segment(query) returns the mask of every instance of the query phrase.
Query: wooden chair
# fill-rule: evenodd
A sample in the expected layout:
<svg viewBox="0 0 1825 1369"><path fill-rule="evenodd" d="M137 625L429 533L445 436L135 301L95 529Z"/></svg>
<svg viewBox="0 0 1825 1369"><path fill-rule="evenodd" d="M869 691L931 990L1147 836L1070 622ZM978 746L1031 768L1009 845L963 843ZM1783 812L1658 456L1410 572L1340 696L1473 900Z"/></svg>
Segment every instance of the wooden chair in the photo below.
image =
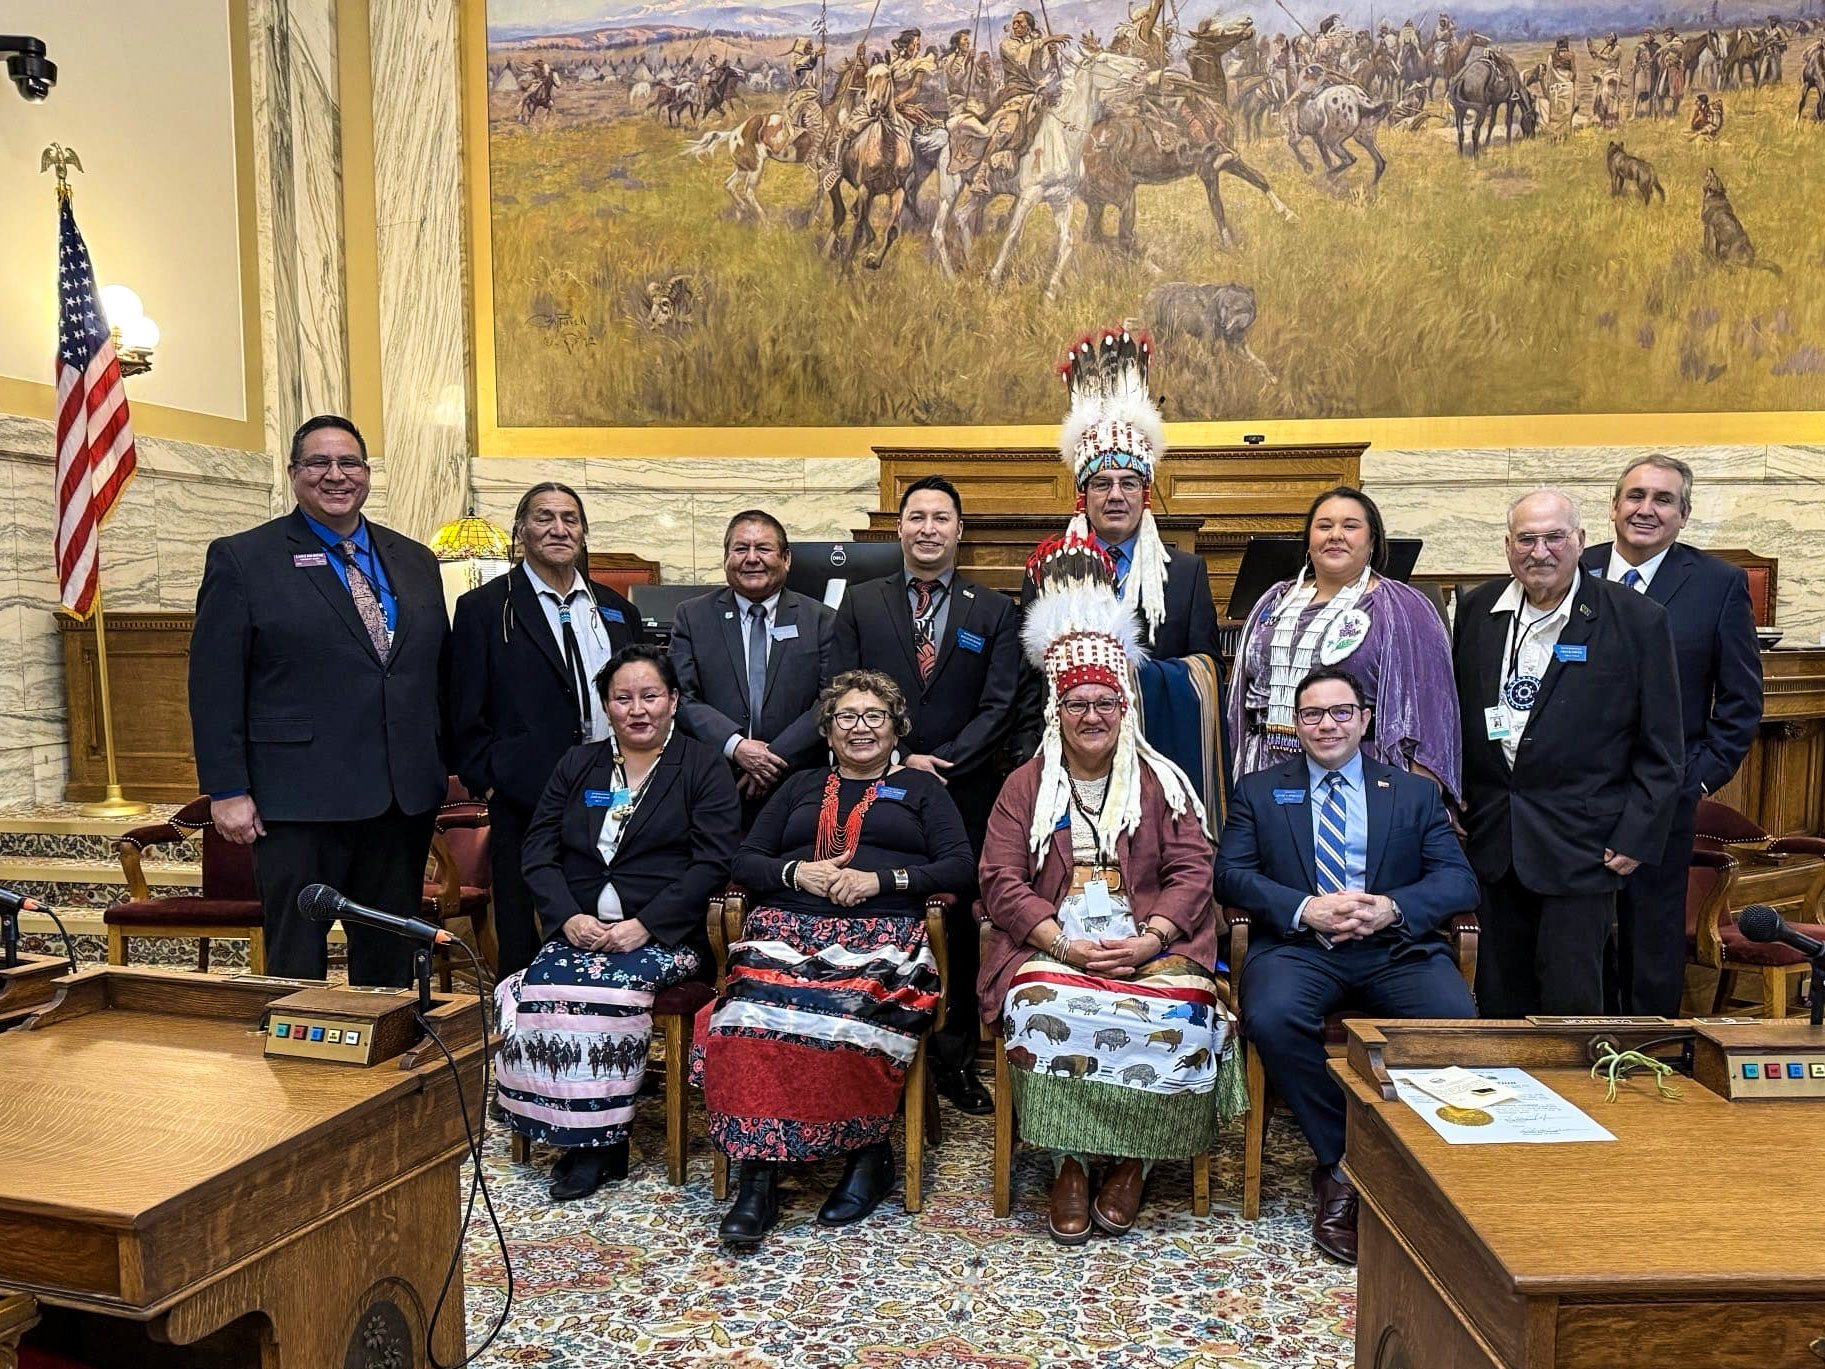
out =
<svg viewBox="0 0 1825 1369"><path fill-rule="evenodd" d="M664 988L656 994L651 1011L657 1035L663 1044L666 1135L666 1166L668 1183L675 1187L683 1184L687 1176L688 1133L688 1088L686 1080L688 1055L692 1039L692 1022L698 1011L714 997L712 987L700 979ZM532 1141L517 1130L511 1130L511 1159L518 1164L530 1162ZM723 914L721 899L711 899L706 920L713 940L721 933Z"/></svg>
<svg viewBox="0 0 1825 1369"><path fill-rule="evenodd" d="M1794 986L1808 975L1807 961L1782 945L1751 942L1736 929L1735 914L1752 903L1767 903L1783 913L1789 924L1811 937L1825 936L1818 924L1825 923L1825 839L1806 836L1772 837L1749 818L1720 802L1706 799L1698 803L1693 869L1697 871L1717 868L1698 859L1703 852L1730 856L1728 878L1722 881L1723 902L1713 917L1693 923L1693 880L1688 882L1688 945L1693 960L1719 972L1713 1013L1722 1013L1730 1001L1739 972L1759 976L1762 991L1757 1016L1786 1017Z"/></svg>
<svg viewBox="0 0 1825 1369"><path fill-rule="evenodd" d="M993 1039L994 1047L993 1089L995 1104L992 1163L993 1175L993 1212L999 1219L1010 1216L1012 1208L1014 1158L1019 1147L1004 1024L984 1021L982 1030ZM1192 1158L1192 1211L1198 1217L1208 1215L1210 1204L1210 1152L1206 1151ZM984 919L979 926L983 958L987 957L993 925Z"/></svg>
<svg viewBox="0 0 1825 1369"><path fill-rule="evenodd" d="M1241 1215L1246 1222L1259 1217L1265 1140L1273 1102L1261 1055L1248 1044L1241 992L1242 972L1246 960L1252 915L1242 909L1226 908L1220 910L1228 929L1227 978L1221 981L1220 992L1243 1032L1243 1046L1247 1071L1248 1105L1244 1130L1244 1183ZM1457 914L1448 925L1457 964L1466 983L1474 993L1479 927L1475 914ZM1346 1045L1342 1022L1365 1014L1346 1010L1327 1018L1325 1036L1327 1054L1341 1056Z"/></svg>
<svg viewBox="0 0 1825 1369"><path fill-rule="evenodd" d="M927 1038L921 1038L906 1076L903 1101L905 1123L903 1208L910 1214L923 1210L924 1146L941 1144L942 1130L934 1084L926 1059ZM944 937L944 910L956 902L951 894L930 896L925 907L925 928L937 966L940 982L938 1007L927 1035L943 1026L948 982L948 960ZM718 966L717 985L719 992L726 981L728 948L740 940L749 894L733 886L723 897L721 927L712 924L711 938ZM719 1150L714 1155L713 1196L719 1200L727 1199L729 1188L729 1158Z"/></svg>
<svg viewBox="0 0 1825 1369"><path fill-rule="evenodd" d="M212 827L209 798L203 795L185 805L167 821L132 829L113 843L129 892L129 898L106 909L102 918L107 930L109 964L128 965L130 941L143 938L197 938L199 971L209 971L211 939L248 939L251 972L264 974L263 916L253 869L252 847L229 842ZM152 897L141 859L143 851L159 845L179 842L193 832L200 833L202 884L199 896Z"/></svg>
<svg viewBox="0 0 1825 1369"><path fill-rule="evenodd" d="M446 799L436 815L419 916L446 929L453 920L467 921L473 930L474 942L491 978L498 976L499 950L492 917L491 868L489 856L490 820L486 804L471 797L455 776L449 778ZM448 950L440 947L435 956L441 990L450 991L452 966Z"/></svg>

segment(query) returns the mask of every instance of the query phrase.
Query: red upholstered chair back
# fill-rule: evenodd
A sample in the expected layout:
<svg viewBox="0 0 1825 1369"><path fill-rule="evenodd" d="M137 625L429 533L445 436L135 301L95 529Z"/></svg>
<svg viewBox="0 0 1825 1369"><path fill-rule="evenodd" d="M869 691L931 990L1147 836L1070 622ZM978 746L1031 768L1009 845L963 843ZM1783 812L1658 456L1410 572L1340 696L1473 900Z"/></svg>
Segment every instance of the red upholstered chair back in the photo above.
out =
<svg viewBox="0 0 1825 1369"><path fill-rule="evenodd" d="M466 888L491 889L488 812L486 804L471 796L458 777L451 775L448 780L446 799L438 814L437 827L457 868L458 885Z"/></svg>
<svg viewBox="0 0 1825 1369"><path fill-rule="evenodd" d="M218 833L210 819L210 799L203 795L185 805L172 816L171 823L184 831L198 831L201 850L201 897L211 900L258 901L259 895L254 870L251 846L232 843Z"/></svg>
<svg viewBox="0 0 1825 1369"><path fill-rule="evenodd" d="M1695 828L1699 840L1715 843L1738 843L1766 841L1769 834L1744 815L1722 803L1702 798L1697 806Z"/></svg>
<svg viewBox="0 0 1825 1369"><path fill-rule="evenodd" d="M1689 869L1686 908L1686 935L1696 939L1700 919L1719 888L1727 879L1734 862L1733 858L1725 853L1695 848ZM1720 901L1712 915L1722 912L1727 905Z"/></svg>
<svg viewBox="0 0 1825 1369"><path fill-rule="evenodd" d="M1758 626L1765 627L1774 625L1774 609L1771 590L1772 578L1769 567L1764 564L1744 567L1749 595L1752 603L1753 621Z"/></svg>

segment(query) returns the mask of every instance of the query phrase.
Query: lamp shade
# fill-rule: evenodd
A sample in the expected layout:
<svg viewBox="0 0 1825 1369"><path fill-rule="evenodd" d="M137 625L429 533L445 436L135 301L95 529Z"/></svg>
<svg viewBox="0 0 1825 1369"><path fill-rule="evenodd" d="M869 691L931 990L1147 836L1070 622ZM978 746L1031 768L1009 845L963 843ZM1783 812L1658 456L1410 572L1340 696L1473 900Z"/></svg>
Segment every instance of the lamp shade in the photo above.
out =
<svg viewBox="0 0 1825 1369"><path fill-rule="evenodd" d="M459 561L477 559L511 561L511 539L508 533L486 519L472 513L442 526L431 540L430 547L439 561Z"/></svg>

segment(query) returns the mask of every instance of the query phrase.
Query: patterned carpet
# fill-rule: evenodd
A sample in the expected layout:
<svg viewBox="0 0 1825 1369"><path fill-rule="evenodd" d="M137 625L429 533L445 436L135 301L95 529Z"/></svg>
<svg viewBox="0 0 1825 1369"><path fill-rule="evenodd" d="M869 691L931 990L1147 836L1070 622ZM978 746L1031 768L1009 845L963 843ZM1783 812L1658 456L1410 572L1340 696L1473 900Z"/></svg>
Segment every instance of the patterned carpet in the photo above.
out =
<svg viewBox="0 0 1825 1369"><path fill-rule="evenodd" d="M512 1320L478 1365L600 1369L606 1366L725 1366L729 1369L1139 1369L1347 1369L1353 1362L1355 1274L1319 1256L1309 1241L1308 1151L1284 1113L1271 1127L1261 1221L1245 1225L1236 1214L1241 1182L1240 1124L1213 1155L1213 1206L1207 1220L1191 1216L1189 1166L1157 1168L1136 1230L1120 1241L1100 1236L1076 1250L1055 1246L1043 1230L1050 1164L1034 1154L1017 1161L1014 1213L1004 1221L991 1214L990 1125L944 1107L945 1142L927 1153L925 1210L910 1219L892 1196L865 1223L832 1232L812 1219L841 1164L795 1173L786 1189L783 1221L752 1255L725 1254L714 1233L722 1208L710 1195L710 1157L700 1109L694 1116L689 1182L676 1190L665 1183L660 1101L642 1105L630 1179L580 1203L551 1204L545 1194L551 1152L536 1147L532 1168L512 1165L503 1127L490 1125L488 1177L513 1255L516 1293ZM467 1242L468 1320L472 1346L499 1313L505 1277L491 1231L479 1215Z"/></svg>

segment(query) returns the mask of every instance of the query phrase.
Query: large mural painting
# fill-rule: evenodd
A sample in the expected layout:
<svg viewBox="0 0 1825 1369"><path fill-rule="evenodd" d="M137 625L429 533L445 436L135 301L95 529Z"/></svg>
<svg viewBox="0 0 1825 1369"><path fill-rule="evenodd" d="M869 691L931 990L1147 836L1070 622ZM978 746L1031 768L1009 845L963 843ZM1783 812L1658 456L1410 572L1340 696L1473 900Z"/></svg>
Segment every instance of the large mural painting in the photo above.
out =
<svg viewBox="0 0 1825 1369"><path fill-rule="evenodd" d="M1825 408L1825 21L1815 0L1769 13L1768 0L1518 3L1410 15L1357 2L1333 11L1300 0L1206 7L1205 1L1005 0L471 0L470 32L487 38L469 63L472 156L486 148L477 194L478 341L500 428L860 427L1055 423L1061 407L1055 364L1075 330L1124 318L1155 337L1155 384L1169 419L1420 419L1464 416L1769 414Z"/></svg>

